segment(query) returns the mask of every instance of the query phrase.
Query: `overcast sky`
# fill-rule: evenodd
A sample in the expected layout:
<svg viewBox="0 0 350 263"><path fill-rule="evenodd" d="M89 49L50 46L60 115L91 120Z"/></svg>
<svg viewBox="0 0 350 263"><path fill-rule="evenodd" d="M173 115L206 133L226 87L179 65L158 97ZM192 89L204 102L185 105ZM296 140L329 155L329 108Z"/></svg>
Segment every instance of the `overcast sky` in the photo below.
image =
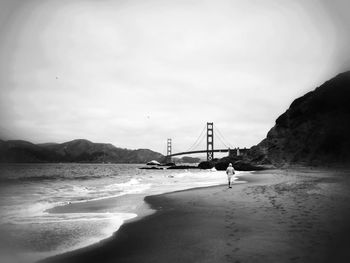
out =
<svg viewBox="0 0 350 263"><path fill-rule="evenodd" d="M149 148L164 153L168 136L173 139L174 151L185 151L196 139L207 121L212 121L233 146L249 147L261 141L273 125L276 118L286 110L294 99L313 89L346 68L348 58L348 14L349 6L346 1L296 0L291 1L275 0L206 1L130 0L0 0L0 137L4 139L25 139L36 143L49 142L62 142L78 138L85 138L95 142L110 142L116 146L128 148Z"/></svg>

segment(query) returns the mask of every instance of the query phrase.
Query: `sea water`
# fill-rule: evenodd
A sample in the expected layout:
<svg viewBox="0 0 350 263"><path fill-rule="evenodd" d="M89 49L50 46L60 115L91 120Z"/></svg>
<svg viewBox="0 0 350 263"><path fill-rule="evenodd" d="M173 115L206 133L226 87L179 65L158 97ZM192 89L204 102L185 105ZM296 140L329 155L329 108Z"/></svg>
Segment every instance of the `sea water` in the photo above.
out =
<svg viewBox="0 0 350 263"><path fill-rule="evenodd" d="M131 208L129 212L123 208L123 212L93 212L49 213L49 209L67 204L107 199L112 197L118 198L128 194L148 195L192 188L222 184L226 183L226 177L225 172L206 170L140 170L141 165L121 164L14 164L14 165L0 165L0 229L1 233L0 242L1 262L11 261L24 262L29 262L90 245L110 236L127 220L138 216Z"/></svg>

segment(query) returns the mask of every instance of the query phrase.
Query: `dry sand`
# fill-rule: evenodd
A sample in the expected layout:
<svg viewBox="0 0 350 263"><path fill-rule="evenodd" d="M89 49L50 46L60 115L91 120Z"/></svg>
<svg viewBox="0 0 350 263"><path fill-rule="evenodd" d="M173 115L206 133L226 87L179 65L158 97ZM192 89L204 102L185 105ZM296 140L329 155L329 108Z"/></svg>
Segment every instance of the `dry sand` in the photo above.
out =
<svg viewBox="0 0 350 263"><path fill-rule="evenodd" d="M240 179L247 180L247 184L236 184L230 190L225 185L205 188L200 188L154 196L146 197L146 202L158 211L141 219L124 224L114 236L95 245L48 259L47 262L156 262L294 262L350 262L350 174L346 171L318 170L300 168L289 170L273 170L257 172Z"/></svg>

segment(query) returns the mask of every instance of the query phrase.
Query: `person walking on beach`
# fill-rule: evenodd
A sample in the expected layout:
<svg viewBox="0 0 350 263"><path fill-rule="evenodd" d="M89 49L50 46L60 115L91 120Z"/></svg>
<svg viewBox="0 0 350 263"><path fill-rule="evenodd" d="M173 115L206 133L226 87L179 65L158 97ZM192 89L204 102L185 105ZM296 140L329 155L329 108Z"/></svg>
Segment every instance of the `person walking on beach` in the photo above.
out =
<svg viewBox="0 0 350 263"><path fill-rule="evenodd" d="M232 178L235 173L235 171L232 165L232 163L229 163L229 165L226 170L226 173L228 177L228 187L231 188L232 188L231 186L231 182Z"/></svg>

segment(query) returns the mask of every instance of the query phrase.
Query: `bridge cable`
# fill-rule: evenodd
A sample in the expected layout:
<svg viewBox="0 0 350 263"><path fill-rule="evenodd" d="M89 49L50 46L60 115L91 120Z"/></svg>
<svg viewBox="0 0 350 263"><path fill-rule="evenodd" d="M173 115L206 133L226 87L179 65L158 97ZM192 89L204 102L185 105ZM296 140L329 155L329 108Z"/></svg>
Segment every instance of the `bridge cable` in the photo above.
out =
<svg viewBox="0 0 350 263"><path fill-rule="evenodd" d="M226 142L225 146L227 146L227 145L231 147L227 147L233 149L234 148L231 143L228 142L222 134L216 125L215 126L215 131L217 131L217 135L218 133L225 142Z"/></svg>
<svg viewBox="0 0 350 263"><path fill-rule="evenodd" d="M202 136L200 141L191 149L190 148L187 152L195 151L198 150L198 146L200 146L205 138L206 138L206 136Z"/></svg>
<svg viewBox="0 0 350 263"><path fill-rule="evenodd" d="M234 149L235 147L222 135L223 134L219 132L221 137L226 143L226 146L227 144L229 148Z"/></svg>
<svg viewBox="0 0 350 263"><path fill-rule="evenodd" d="M193 149L193 150L197 149L197 147L201 145L204 139L206 139L206 135L204 134L201 139L198 143Z"/></svg>
<svg viewBox="0 0 350 263"><path fill-rule="evenodd" d="M214 131L215 138L216 136L220 141L226 148L230 148L224 141L221 137L222 136L218 136L220 135Z"/></svg>
<svg viewBox="0 0 350 263"><path fill-rule="evenodd" d="M200 144L202 140L201 138L204 134L205 129L206 131L206 126L204 126L200 134L196 140L190 148L189 146L189 150L188 148L187 152L192 150L196 148L199 144L199 142Z"/></svg>

